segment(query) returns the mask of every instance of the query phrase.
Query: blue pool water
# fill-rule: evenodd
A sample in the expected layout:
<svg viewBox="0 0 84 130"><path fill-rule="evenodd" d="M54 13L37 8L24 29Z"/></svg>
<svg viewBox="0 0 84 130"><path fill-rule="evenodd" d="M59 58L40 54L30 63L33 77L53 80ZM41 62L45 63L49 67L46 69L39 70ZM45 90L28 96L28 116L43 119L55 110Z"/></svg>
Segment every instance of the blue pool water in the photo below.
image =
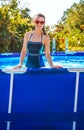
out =
<svg viewBox="0 0 84 130"><path fill-rule="evenodd" d="M60 65L64 67L62 68L84 68L84 56L82 55L83 56L79 55L65 55L62 54L58 55L52 55L52 60L55 66L56 65ZM20 56L20 55L15 56L11 54L9 55L5 54L7 55L0 55L0 69L5 68L11 68L16 65L19 64ZM45 56L43 56L43 59L45 64L45 68L49 68L49 65L47 61L46 60ZM25 67L25 63L27 58L25 56L24 64L23 62L23 67Z"/></svg>
<svg viewBox="0 0 84 130"><path fill-rule="evenodd" d="M53 57L52 55L53 63L56 65L62 65L64 69L65 68L84 68L84 56L55 56Z"/></svg>

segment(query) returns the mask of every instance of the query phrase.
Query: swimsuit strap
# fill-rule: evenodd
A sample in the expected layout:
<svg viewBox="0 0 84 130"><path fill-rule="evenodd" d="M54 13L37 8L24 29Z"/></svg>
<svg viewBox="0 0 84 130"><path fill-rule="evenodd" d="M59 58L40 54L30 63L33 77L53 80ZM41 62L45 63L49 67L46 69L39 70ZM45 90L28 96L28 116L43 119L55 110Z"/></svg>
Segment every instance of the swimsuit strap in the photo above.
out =
<svg viewBox="0 0 84 130"><path fill-rule="evenodd" d="M30 42L30 39L32 36L34 32L30 35L29 40Z"/></svg>
<svg viewBox="0 0 84 130"><path fill-rule="evenodd" d="M32 36L33 36L34 32L30 35L29 40L29 42ZM42 41L42 33L41 35L41 43Z"/></svg>

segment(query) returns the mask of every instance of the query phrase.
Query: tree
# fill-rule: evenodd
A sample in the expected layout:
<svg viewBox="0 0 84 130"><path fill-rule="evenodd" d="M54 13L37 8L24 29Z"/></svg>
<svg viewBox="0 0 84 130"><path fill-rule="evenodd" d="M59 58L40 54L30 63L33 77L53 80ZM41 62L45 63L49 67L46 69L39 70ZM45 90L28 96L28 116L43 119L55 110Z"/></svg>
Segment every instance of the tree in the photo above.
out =
<svg viewBox="0 0 84 130"><path fill-rule="evenodd" d="M0 8L0 52L19 52L21 50L24 33L27 31L30 31L33 26L30 22L31 22L31 16L30 18L28 11L29 13L29 9L28 8L22 9L20 9L18 8L19 2L18 0L11 0L11 1L7 3L5 2L3 2Z"/></svg>
<svg viewBox="0 0 84 130"><path fill-rule="evenodd" d="M61 42L63 41L59 39L66 39L66 37L68 37L69 47L70 52L72 50L73 50L74 47L74 52L76 50L80 51L79 50L81 46L81 50L84 50L84 28L83 30L84 24L84 2L83 0L79 0L81 1L78 4L74 3L70 8L65 11L64 12L63 16L62 16L61 20L58 21L58 25L55 25L54 30L55 30L54 32L54 36L57 41L58 44L57 45L58 50L65 51L64 46L66 44ZM63 27L63 29L59 28L62 27Z"/></svg>

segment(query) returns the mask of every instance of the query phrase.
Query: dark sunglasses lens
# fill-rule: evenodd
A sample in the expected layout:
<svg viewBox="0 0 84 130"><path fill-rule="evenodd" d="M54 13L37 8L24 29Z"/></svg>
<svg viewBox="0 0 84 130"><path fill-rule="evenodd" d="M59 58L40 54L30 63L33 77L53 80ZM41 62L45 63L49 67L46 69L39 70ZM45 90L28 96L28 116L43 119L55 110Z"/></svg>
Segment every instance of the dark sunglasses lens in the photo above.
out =
<svg viewBox="0 0 84 130"><path fill-rule="evenodd" d="M38 23L43 24L44 24L44 21L35 21L36 24L40 24Z"/></svg>
<svg viewBox="0 0 84 130"><path fill-rule="evenodd" d="M39 24L39 21L35 21L36 24Z"/></svg>
<svg viewBox="0 0 84 130"><path fill-rule="evenodd" d="M44 24L44 21L39 22L42 24Z"/></svg>

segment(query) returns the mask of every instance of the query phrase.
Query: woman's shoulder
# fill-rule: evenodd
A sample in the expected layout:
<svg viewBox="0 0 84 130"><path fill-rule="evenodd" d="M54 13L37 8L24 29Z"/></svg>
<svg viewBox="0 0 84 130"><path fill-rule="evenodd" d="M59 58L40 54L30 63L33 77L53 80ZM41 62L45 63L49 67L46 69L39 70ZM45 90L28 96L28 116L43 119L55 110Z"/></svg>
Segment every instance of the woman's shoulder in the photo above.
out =
<svg viewBox="0 0 84 130"><path fill-rule="evenodd" d="M33 32L34 31L28 31L30 32L26 32L24 35L24 38L27 39L28 42L29 38Z"/></svg>
<svg viewBox="0 0 84 130"><path fill-rule="evenodd" d="M43 40L44 44L48 42L50 42L50 36L47 34L43 36Z"/></svg>
<svg viewBox="0 0 84 130"><path fill-rule="evenodd" d="M50 38L49 34L45 34L47 35L44 35L44 39L50 39Z"/></svg>
<svg viewBox="0 0 84 130"><path fill-rule="evenodd" d="M33 32L34 31L28 31L30 32L26 32L25 34L27 37L31 35Z"/></svg>

